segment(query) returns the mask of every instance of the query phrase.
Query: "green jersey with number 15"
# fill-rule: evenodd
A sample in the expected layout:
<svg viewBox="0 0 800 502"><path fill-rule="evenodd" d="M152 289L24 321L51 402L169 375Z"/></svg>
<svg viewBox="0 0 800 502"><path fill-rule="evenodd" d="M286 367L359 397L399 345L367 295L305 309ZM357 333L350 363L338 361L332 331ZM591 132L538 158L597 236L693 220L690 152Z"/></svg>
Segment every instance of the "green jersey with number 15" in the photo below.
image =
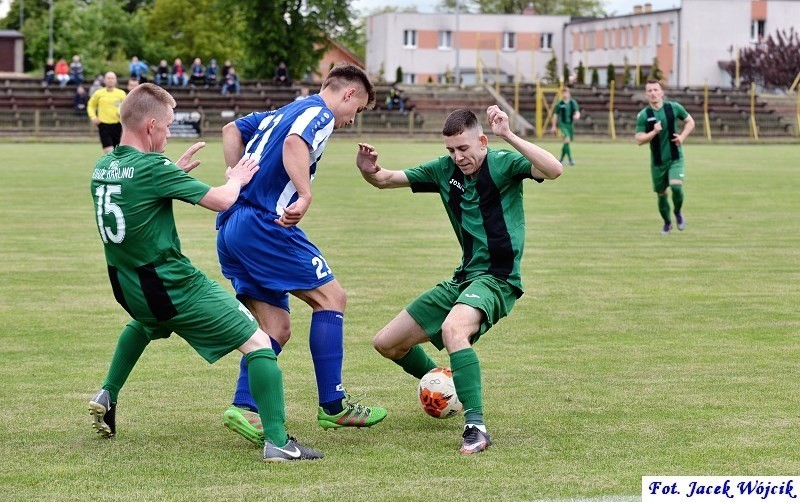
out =
<svg viewBox="0 0 800 502"><path fill-rule="evenodd" d="M127 146L120 146L97 162L92 175L91 189L95 208L95 219L103 244L110 277L118 300L134 318L149 319L153 307L150 289L155 281L158 290L168 292L173 304L184 302L172 294L189 286L204 275L182 254L173 213L172 198L195 204L210 190L210 186L193 178L166 157L157 153L144 153ZM117 287L122 290L124 299L118 294Z"/></svg>

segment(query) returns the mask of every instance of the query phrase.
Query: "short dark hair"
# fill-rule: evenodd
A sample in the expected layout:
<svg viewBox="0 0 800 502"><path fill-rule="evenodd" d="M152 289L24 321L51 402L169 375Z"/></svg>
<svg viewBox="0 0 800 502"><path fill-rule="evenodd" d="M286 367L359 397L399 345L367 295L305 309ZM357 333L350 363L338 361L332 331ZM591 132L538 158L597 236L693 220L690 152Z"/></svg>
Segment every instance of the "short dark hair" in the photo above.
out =
<svg viewBox="0 0 800 502"><path fill-rule="evenodd" d="M176 102L169 92L159 86L149 83L139 85L129 92L123 101L120 110L120 121L124 129L133 129L141 125L141 121L152 117L162 121L167 114L169 109L175 108Z"/></svg>
<svg viewBox="0 0 800 502"><path fill-rule="evenodd" d="M342 88L347 84L354 84L361 85L368 96L367 109L373 108L376 101L376 94L374 86L362 68L356 65L347 63L341 63L334 66L329 72L323 83L321 88L333 87L335 91Z"/></svg>
<svg viewBox="0 0 800 502"><path fill-rule="evenodd" d="M448 137L459 135L467 130L469 130L477 128L482 129L475 114L471 111L467 109L457 109L449 114L445 121L442 131L443 136Z"/></svg>
<svg viewBox="0 0 800 502"><path fill-rule="evenodd" d="M663 89L664 89L664 85L661 80L651 78L646 81L646 84L659 84L659 86Z"/></svg>

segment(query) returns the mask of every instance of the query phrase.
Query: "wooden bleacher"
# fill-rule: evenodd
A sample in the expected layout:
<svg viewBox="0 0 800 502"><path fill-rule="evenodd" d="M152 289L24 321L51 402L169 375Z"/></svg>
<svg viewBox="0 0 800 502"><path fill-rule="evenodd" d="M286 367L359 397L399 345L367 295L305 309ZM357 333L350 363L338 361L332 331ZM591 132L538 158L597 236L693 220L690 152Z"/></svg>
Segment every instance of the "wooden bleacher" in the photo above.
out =
<svg viewBox="0 0 800 502"><path fill-rule="evenodd" d="M74 86L69 85L62 88L56 85L43 87L39 79L27 77L23 78L5 78L0 81L0 136L45 137L95 135L94 127L85 115L76 115L73 110ZM290 87L281 87L256 81L243 81L239 94L221 95L219 86L211 88L166 87L177 101L176 112L200 112L202 119L202 136L207 137L219 136L223 124L254 111L273 110L295 99L300 91L301 84ZM413 113L415 105L411 100L407 101L406 113L385 110L385 100L389 90L389 85L376 86L377 107L373 110L365 110L359 117L357 127L345 128L342 132L383 133L398 134L421 127L423 118ZM125 89L128 81L122 80L119 87Z"/></svg>
<svg viewBox="0 0 800 502"><path fill-rule="evenodd" d="M480 112L496 102L483 86L465 87L430 85L400 86L406 101L406 113L385 109L385 101L390 89L390 84L378 84L376 88L376 107L359 115L355 126L343 129L336 134L387 134L396 135L419 134L438 136L445 117L454 109L466 107ZM87 117L75 114L72 109L74 87L42 86L40 79L26 77L0 79L0 136L37 137L85 136L94 138L95 132ZM258 81L243 81L239 95L221 95L219 88L167 87L177 102L176 112L200 112L202 119L202 134L205 138L218 136L224 123L251 112L275 109L293 100L303 84L283 88ZM750 95L746 92L727 89L712 89L709 94L709 119L712 137L747 137L750 133ZM604 88L575 87L572 94L582 107L582 118L575 125L576 135L609 136L608 125L609 90ZM791 137L795 135L796 121L793 107L784 106L780 100L758 97L756 104L756 120L760 137ZM623 88L615 92L614 103L615 130L618 136L634 135L636 114L647 104L642 89ZM700 133L703 129L703 89L697 88L667 89L665 98L680 102L693 115ZM519 107L521 115L531 123L535 123L535 86L529 84L520 86ZM499 92L513 107L515 92L513 84L502 84ZM121 87L125 88L126 81L121 81Z"/></svg>

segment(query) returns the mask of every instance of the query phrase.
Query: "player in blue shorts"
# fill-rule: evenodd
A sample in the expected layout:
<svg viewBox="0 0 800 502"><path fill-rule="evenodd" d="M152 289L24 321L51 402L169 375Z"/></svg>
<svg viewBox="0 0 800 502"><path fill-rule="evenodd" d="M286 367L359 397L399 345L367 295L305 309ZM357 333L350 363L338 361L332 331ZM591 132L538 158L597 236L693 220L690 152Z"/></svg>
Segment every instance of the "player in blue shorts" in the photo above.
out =
<svg viewBox="0 0 800 502"><path fill-rule="evenodd" d="M223 127L223 150L226 161L247 156L258 160L260 169L232 207L219 215L217 248L223 274L230 279L238 297L255 316L260 327L271 336L274 352L279 353L291 336L289 294L301 299L313 309L310 330L310 348L316 375L319 403L317 419L322 428L369 427L385 419L386 409L378 407L365 407L350 399L342 386L343 330L346 295L320 251L297 226L312 202L311 181L315 175L325 146L333 130L353 123L356 115L376 102L374 87L362 69L354 65L342 64L332 68L322 85L320 93L269 112L252 113ZM247 367L243 359L232 405L223 414L224 425L256 444L264 441L256 404L249 391Z"/></svg>

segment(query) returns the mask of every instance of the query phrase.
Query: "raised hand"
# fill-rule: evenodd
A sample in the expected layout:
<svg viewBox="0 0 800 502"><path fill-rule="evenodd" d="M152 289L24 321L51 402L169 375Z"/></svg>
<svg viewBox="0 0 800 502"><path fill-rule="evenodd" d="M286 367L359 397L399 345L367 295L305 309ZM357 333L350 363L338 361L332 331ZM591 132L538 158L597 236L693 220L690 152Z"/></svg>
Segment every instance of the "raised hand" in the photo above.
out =
<svg viewBox="0 0 800 502"><path fill-rule="evenodd" d="M206 142L197 142L188 148L175 163L177 165L186 172L188 172L200 165L200 161L193 161L192 156L201 149L206 146Z"/></svg>
<svg viewBox="0 0 800 502"><path fill-rule="evenodd" d="M365 143L358 143L358 151L356 159L356 165L363 174L374 174L380 170L377 164L378 155L377 152L373 146Z"/></svg>

